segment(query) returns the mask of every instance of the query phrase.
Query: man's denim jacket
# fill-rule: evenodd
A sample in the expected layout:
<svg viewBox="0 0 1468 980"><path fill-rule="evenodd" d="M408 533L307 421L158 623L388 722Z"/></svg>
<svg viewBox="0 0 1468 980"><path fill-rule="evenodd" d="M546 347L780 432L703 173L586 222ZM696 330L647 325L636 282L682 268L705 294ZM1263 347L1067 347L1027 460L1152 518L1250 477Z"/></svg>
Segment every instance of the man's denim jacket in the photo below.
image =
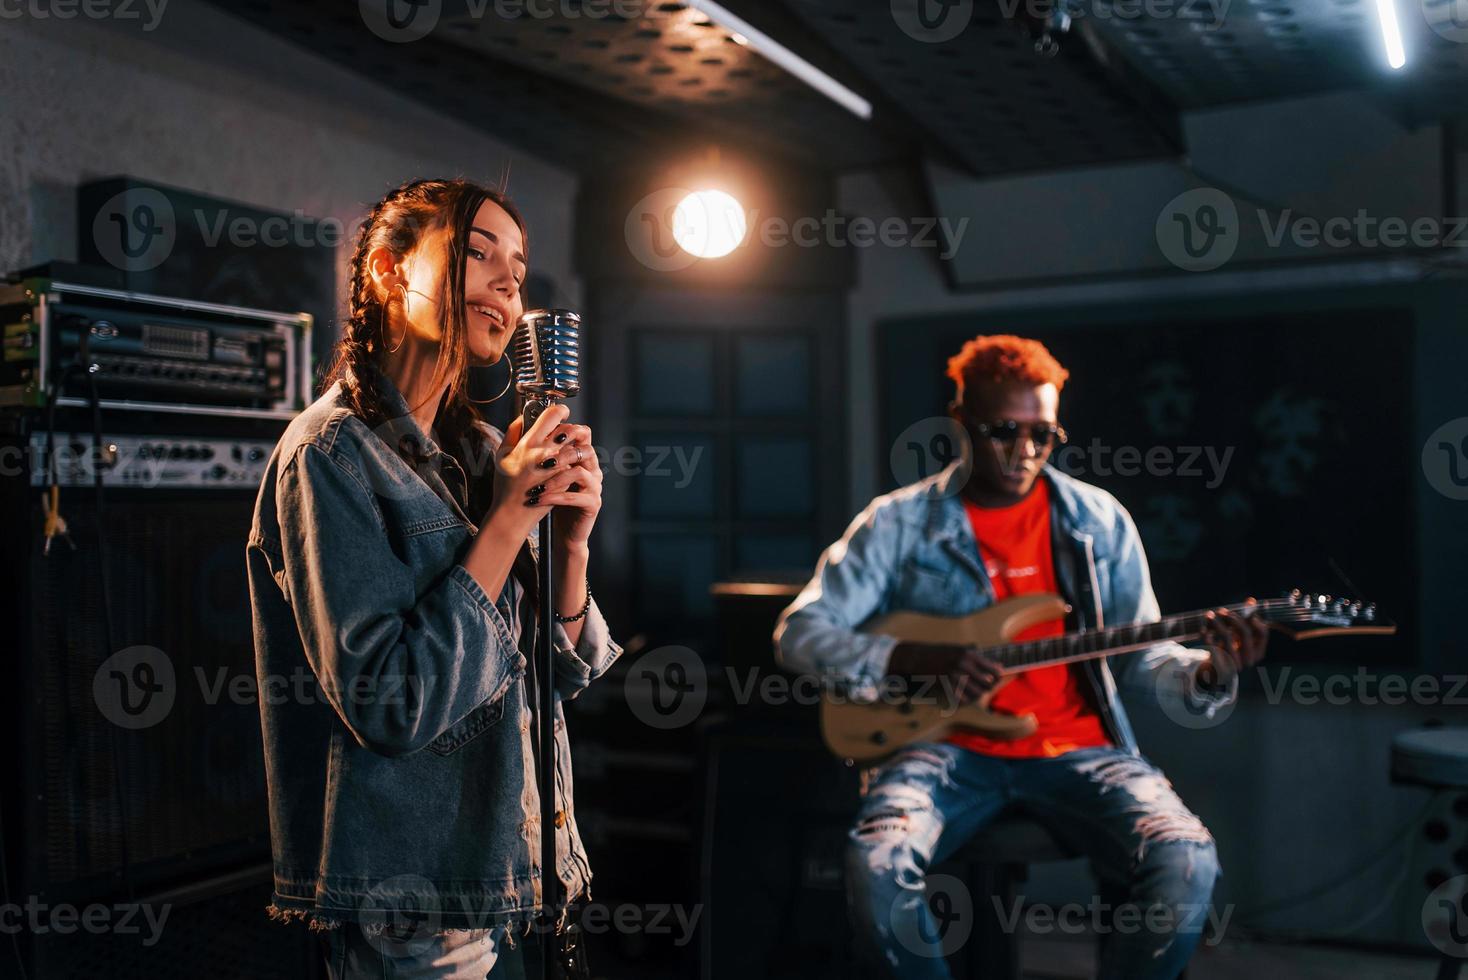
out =
<svg viewBox="0 0 1468 980"><path fill-rule="evenodd" d="M813 578L779 620L775 635L777 658L787 669L833 681L870 698L885 675L895 638L856 632L870 618L898 609L957 616L980 610L994 602L994 590L980 560L976 540L959 491L967 471L957 461L936 475L875 499L821 557ZM1155 622L1160 616L1140 538L1128 513L1112 495L1046 465L1042 476L1051 482L1053 556L1061 592L1072 607L1068 628ZM1209 717L1236 695L1237 680L1215 695L1200 687L1194 674L1207 653L1166 642L1141 651L1080 663L1086 691L1114 744L1135 754L1136 740L1117 690L1117 676L1128 690L1158 698L1179 698L1189 712Z"/></svg>
<svg viewBox="0 0 1468 980"><path fill-rule="evenodd" d="M513 573L498 596L490 597L460 563L482 516L464 513L466 474L419 427L399 393L379 375L390 421L372 430L343 404L339 383L291 422L270 460L258 497L247 553L275 867L272 916L309 918L318 928L353 920L370 924L405 909L420 912L437 928L477 928L531 920L540 904L540 812L520 611L526 593ZM594 604L573 649L563 628L556 628L558 698L572 698L621 654ZM573 810L570 759L563 711L556 703L558 874L572 897L585 893L591 876ZM486 425L483 466L475 476L492 480L493 455L503 434ZM421 463L394 447L422 447Z"/></svg>

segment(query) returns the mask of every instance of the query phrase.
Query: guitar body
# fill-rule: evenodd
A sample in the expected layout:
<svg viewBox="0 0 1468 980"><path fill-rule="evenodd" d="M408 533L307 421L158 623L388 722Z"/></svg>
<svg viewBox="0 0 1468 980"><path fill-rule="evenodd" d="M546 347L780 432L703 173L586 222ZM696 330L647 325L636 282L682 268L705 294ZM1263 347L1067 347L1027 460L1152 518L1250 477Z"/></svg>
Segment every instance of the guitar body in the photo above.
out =
<svg viewBox="0 0 1468 980"><path fill-rule="evenodd" d="M935 683L927 690L911 690L912 701L858 703L828 692L821 705L821 732L826 745L837 757L872 765L911 743L938 741L958 730L970 730L996 740L1012 740L1035 733L1038 724L1033 715L1017 716L992 710L992 697L1014 674L1048 665L1095 659L1148 648L1164 641L1183 642L1207 639L1212 609L1169 615L1149 624L1137 623L1065 633L1061 636L1015 643L1014 636L1032 625L1060 618L1070 609L1057 595L1040 593L1014 597L967 616L949 617L903 611L872 621L862 631L914 642L958 644L989 648L1003 667L999 684L973 704L952 704L949 692ZM1299 641L1348 634L1392 636L1397 626L1378 615L1374 604L1293 590L1280 599L1251 600L1226 608L1237 616L1261 616L1269 628Z"/></svg>
<svg viewBox="0 0 1468 980"><path fill-rule="evenodd" d="M972 704L955 705L948 700L948 693L935 684L930 691L913 691L921 703L858 703L826 693L821 708L821 732L826 745L836 755L865 765L874 763L912 743L938 741L957 730L970 730L994 739L1016 739L1032 734L1038 725L1033 715L1017 716L991 710L992 697L1010 678L1004 677L997 686ZM891 636L905 641L975 645L982 648L1006 643L1029 626L1063 617L1069 608L1061 597L1045 592L1014 597L967 616L949 617L901 611L870 622L862 632Z"/></svg>

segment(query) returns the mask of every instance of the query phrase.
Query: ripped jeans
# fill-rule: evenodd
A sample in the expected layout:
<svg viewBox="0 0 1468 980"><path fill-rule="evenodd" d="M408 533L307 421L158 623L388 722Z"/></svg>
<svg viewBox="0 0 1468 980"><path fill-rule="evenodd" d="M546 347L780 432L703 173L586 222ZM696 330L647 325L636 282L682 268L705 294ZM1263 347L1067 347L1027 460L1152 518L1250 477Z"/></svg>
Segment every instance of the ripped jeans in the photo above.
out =
<svg viewBox="0 0 1468 980"><path fill-rule="evenodd" d="M848 892L858 948L891 976L902 978L949 978L942 930L923 891L927 869L948 856L1002 811L1019 808L1046 826L1056 838L1089 857L1098 876L1114 884L1125 898L1115 911L1114 930L1102 945L1099 976L1119 980L1173 980L1183 969L1200 940L1219 867L1214 842L1199 818L1186 808L1160 770L1141 757L1111 747L1082 749L1054 758L1012 759L984 756L947 743L910 746L873 773L848 841L846 860Z"/></svg>

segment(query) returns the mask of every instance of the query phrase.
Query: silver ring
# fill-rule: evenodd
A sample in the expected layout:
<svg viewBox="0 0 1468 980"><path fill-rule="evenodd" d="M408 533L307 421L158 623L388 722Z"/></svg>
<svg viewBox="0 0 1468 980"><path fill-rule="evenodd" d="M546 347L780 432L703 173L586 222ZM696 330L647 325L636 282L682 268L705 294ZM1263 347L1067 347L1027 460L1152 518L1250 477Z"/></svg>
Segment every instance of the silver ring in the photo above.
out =
<svg viewBox="0 0 1468 980"><path fill-rule="evenodd" d="M583 452L579 446L575 446L576 456L576 464L579 465L583 458Z"/></svg>

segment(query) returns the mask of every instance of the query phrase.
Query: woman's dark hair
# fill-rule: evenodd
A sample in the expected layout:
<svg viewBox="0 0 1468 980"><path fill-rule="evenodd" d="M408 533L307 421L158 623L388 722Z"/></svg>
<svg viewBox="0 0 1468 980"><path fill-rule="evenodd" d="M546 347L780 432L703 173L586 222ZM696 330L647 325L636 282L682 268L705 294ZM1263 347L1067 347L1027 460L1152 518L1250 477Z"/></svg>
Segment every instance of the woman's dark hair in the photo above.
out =
<svg viewBox="0 0 1468 980"><path fill-rule="evenodd" d="M434 388L447 380L448 387L434 424L435 437L442 449L455 457L470 477L471 491L475 483L471 456L483 461L475 449L483 442L482 416L467 394L468 349L465 310L465 259L470 227L481 205L488 199L504 209L520 229L525 253L530 251L524 220L504 192L460 179L415 179L394 189L375 205L364 220L350 265L348 311L331 363L320 385L323 391L342 381L345 403L372 429L387 421L374 367L381 367L388 343L385 332L391 332L387 308L401 292L378 296L367 265L368 255L380 245L403 257L431 234L446 230L443 275L439 287L441 327L440 351L434 373Z"/></svg>

